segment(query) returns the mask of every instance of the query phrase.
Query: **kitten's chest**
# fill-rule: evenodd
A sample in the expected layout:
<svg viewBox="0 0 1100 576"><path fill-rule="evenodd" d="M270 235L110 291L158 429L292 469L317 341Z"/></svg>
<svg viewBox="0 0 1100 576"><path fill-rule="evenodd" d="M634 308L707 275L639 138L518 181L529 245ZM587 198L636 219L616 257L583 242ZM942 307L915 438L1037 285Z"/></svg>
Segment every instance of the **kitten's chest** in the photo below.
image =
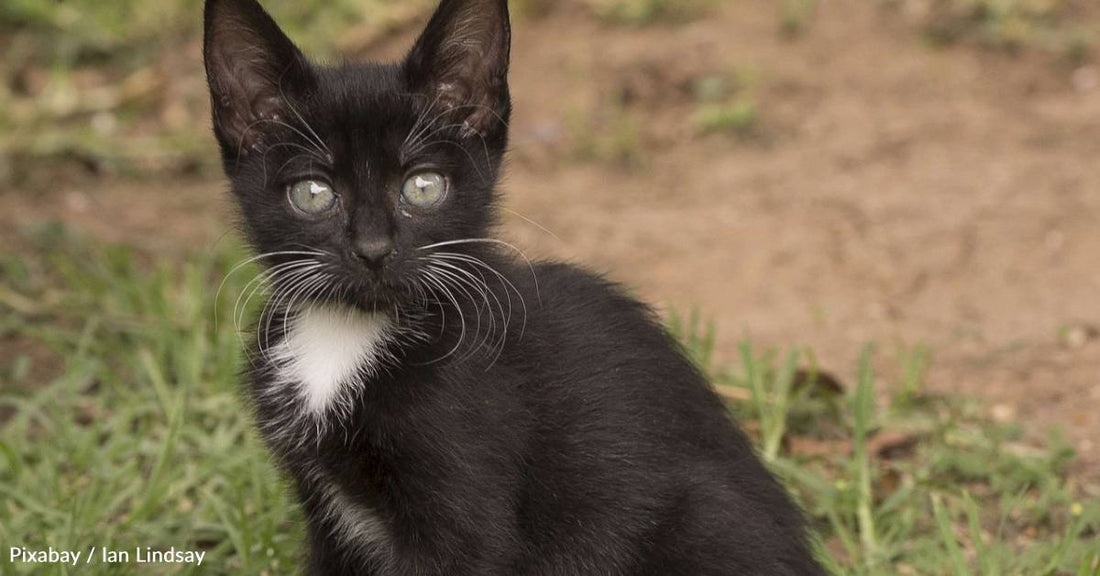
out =
<svg viewBox="0 0 1100 576"><path fill-rule="evenodd" d="M389 558L390 531L387 524L369 504L353 496L348 487L362 482L361 478L341 478L324 464L332 458L331 450L347 450L348 431L356 429L354 403L389 359L391 341L395 328L388 315L370 314L344 307L317 306L302 311L289 320L283 339L269 351L270 371L260 387L260 425L270 443L286 458L286 465L303 484L309 503L313 505L315 518L336 542L349 546L359 554L368 554L382 560ZM362 459L363 455L348 453L346 457Z"/></svg>
<svg viewBox="0 0 1100 576"><path fill-rule="evenodd" d="M392 333L392 322L388 316L381 314L371 314L344 307L325 306L303 309L289 321L285 337L272 351L271 358L275 377L270 383L280 395L288 395L297 400L299 416L322 420L330 418L335 407L349 405L370 376L378 372L386 358L388 341Z"/></svg>

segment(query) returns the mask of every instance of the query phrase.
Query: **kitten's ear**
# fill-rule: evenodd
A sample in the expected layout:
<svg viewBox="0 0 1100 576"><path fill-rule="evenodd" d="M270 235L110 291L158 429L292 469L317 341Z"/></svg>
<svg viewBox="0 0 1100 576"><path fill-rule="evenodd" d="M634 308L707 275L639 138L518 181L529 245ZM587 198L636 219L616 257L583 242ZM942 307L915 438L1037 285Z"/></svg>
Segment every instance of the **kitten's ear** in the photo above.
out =
<svg viewBox="0 0 1100 576"><path fill-rule="evenodd" d="M456 120L463 123L465 135L486 135L503 127L510 112L510 103L507 79L511 37L507 0L443 0L407 58L405 65L406 78L413 89L429 97L437 107L453 111L457 116Z"/></svg>
<svg viewBox="0 0 1100 576"><path fill-rule="evenodd" d="M241 154L247 154L261 143L266 121L288 117L291 111L286 100L293 87L300 87L310 79L308 62L256 0L207 0L205 6L204 60L212 98L215 131L223 146Z"/></svg>

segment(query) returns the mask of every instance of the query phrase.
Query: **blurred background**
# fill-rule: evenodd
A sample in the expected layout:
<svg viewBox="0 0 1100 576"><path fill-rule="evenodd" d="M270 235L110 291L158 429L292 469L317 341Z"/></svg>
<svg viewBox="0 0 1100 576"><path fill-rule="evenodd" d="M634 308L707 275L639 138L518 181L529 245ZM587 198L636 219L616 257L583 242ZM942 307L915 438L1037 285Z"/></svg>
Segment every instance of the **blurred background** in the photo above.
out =
<svg viewBox="0 0 1100 576"><path fill-rule="evenodd" d="M515 105L502 234L532 256L563 258L606 272L657 306L811 514L833 571L848 574L1099 574L1100 511L1100 4L1090 0L515 0L512 85ZM201 60L201 0L1 0L0 5L0 499L0 543L30 547L151 546L209 550L204 567L164 567L164 573L289 574L299 552L297 511L255 436L235 383L249 311L260 301L252 267L226 274L248 254L240 243L215 152ZM266 0L264 4L302 47L321 60L399 58L435 7L432 0ZM0 558L0 573L51 573ZM90 573L128 573L138 566L93 566Z"/></svg>

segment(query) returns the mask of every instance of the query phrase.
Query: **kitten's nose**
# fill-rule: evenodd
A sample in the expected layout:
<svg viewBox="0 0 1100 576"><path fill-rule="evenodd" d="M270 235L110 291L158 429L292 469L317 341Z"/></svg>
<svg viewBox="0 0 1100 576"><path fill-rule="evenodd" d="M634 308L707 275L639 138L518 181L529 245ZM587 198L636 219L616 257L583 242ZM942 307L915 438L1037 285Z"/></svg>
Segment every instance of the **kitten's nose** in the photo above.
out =
<svg viewBox="0 0 1100 576"><path fill-rule="evenodd" d="M372 270L376 270L382 267L396 252L394 243L392 239L388 237L373 237L357 241L355 245L355 253L358 258Z"/></svg>

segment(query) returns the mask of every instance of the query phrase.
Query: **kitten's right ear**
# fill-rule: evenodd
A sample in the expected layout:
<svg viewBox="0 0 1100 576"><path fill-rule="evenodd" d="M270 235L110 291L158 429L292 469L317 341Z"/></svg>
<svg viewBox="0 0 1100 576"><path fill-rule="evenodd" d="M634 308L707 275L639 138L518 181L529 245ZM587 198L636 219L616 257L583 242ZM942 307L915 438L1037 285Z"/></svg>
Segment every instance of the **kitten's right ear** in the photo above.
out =
<svg viewBox="0 0 1100 576"><path fill-rule="evenodd" d="M299 87L310 81L309 63L256 0L206 0L204 19L204 60L211 93L215 132L224 150L243 155L261 147L263 135L270 122L289 117L292 109L286 100L292 87Z"/></svg>

